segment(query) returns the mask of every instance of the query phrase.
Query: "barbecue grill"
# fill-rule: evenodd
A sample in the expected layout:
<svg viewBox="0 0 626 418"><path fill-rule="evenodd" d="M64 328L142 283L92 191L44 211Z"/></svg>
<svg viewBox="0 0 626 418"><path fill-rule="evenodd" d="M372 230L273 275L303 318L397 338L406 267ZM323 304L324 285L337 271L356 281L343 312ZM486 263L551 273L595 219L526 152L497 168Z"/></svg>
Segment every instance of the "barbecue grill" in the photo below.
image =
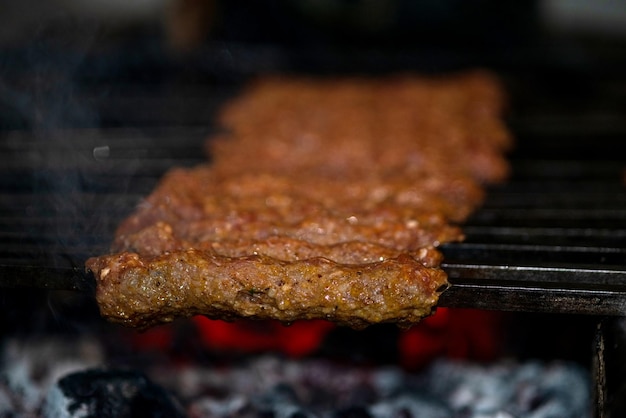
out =
<svg viewBox="0 0 626 418"><path fill-rule="evenodd" d="M236 43L213 45L187 61L174 61L146 52L130 65L122 50L101 50L68 62L69 50L55 47L43 65L9 67L5 80L27 84L29 89L12 88L13 83L1 83L0 199L0 287L4 287L5 330L13 332L31 319L40 306L55 300L50 294L81 294L81 321L99 321L90 297L95 283L82 267L86 257L107 252L115 227L150 192L167 168L204 163L203 142L216 128L210 124L216 109L239 89L242 81L259 72L301 71L312 63L325 72L346 71L371 65L373 50L352 54L349 66L341 54L316 51L308 54L272 46L247 46ZM617 324L626 314L626 161L618 150L626 135L626 104L619 92L626 92L623 58L599 56L574 66L557 59L546 62L543 54L523 52L514 59L501 55L483 60L456 53L445 56L422 54L420 59L408 58L404 52L389 52L386 66L376 65L375 72L403 69L427 70L434 67L452 70L479 65L492 67L501 75L513 98L507 120L518 143L510 155L513 171L508 183L489 188L486 203L465 223L466 242L443 245L444 267L453 286L441 296L440 306L544 314L564 314L587 325L597 324L595 335L588 343L593 349L597 416L604 416L620 382L606 363L618 358ZM59 81L55 86L33 86L29 83L44 76ZM9 51L8 62L20 62L24 51ZM124 62L111 69L110 62Z"/></svg>

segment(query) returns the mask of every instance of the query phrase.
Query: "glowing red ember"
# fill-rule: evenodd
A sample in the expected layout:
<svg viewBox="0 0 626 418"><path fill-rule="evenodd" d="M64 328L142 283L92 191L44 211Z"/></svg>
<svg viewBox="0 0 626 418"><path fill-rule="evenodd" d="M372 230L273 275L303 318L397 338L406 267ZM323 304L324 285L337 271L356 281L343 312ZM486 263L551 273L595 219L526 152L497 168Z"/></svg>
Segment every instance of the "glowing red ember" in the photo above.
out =
<svg viewBox="0 0 626 418"><path fill-rule="evenodd" d="M405 369L417 369L426 365L438 357L487 361L495 359L501 349L501 313L486 311L439 308L435 314L412 327L402 331L396 341L390 341L397 351L399 361ZM334 324L323 320L300 321L288 326L276 321L246 321L226 322L200 316L193 318L199 340L195 344L210 352L218 354L225 353L230 355L278 352L294 359L315 354L322 346L331 331L341 331ZM167 353L171 348L175 337L174 325L157 327L133 336L134 347L139 350L159 350Z"/></svg>

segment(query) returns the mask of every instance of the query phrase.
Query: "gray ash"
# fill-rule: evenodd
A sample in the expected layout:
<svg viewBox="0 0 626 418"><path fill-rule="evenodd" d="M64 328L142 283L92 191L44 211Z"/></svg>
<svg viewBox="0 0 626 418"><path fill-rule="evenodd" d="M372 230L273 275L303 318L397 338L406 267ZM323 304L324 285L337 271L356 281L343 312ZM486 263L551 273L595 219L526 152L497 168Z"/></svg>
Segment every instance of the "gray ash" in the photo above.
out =
<svg viewBox="0 0 626 418"><path fill-rule="evenodd" d="M82 416L150 417L171 416L197 418L246 418L250 417L299 418L315 417L344 418L428 417L434 418L578 418L591 416L591 385L588 371L575 364L562 361L500 361L486 365L446 360L438 360L421 372L409 372L394 366L355 365L319 358L293 360L271 355L249 357L232 364L200 364L159 361L136 370L115 368L95 349L76 349L81 345L70 341L62 343L58 340L47 344L44 340L33 345L8 343L5 347L0 374L0 417L67 417ZM17 347L39 347L22 350Z"/></svg>
<svg viewBox="0 0 626 418"><path fill-rule="evenodd" d="M590 385L588 373L578 366L568 363L512 362L498 362L489 366L449 361L437 361L422 373L409 373L394 367L352 367L323 360L287 361L272 357L258 357L244 365L220 370L192 368L178 375L182 396L187 399L191 417L252 417L257 415L277 417L389 417L516 418L581 417L590 416Z"/></svg>

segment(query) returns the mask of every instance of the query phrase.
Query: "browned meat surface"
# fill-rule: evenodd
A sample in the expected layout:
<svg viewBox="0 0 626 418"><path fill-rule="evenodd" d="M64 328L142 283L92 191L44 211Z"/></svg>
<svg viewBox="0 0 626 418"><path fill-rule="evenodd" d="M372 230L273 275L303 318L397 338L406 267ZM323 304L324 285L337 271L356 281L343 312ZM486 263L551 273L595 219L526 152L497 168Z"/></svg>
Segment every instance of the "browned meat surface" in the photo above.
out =
<svg viewBox="0 0 626 418"><path fill-rule="evenodd" d="M226 106L221 114L221 122L231 133L222 140L209 142L211 151L222 170L239 172L244 165L250 171L289 173L307 171L317 174L367 176L371 174L401 176L408 173L412 179L424 176L466 176L483 181L501 181L507 176L508 165L502 154L511 144L510 136L501 118L504 103L502 89L495 79L487 73L473 72L452 77L424 78L409 75L374 79L363 78L345 79L262 79L251 87L250 91Z"/></svg>
<svg viewBox="0 0 626 418"><path fill-rule="evenodd" d="M86 266L96 275L98 301L103 317L131 326L144 327L198 314L229 320L234 318L277 319L287 323L302 319L323 318L356 328L383 321L409 325L431 314L447 282L437 245L464 239L459 225L482 203L485 183L505 180L509 167L503 155L511 143L500 116L503 105L502 91L494 78L481 72L442 78L422 78L408 75L378 79L292 79L270 78L257 81L224 108L219 119L228 133L206 141L214 161L192 169L172 169L140 207L118 227L111 254L89 259Z"/></svg>
<svg viewBox="0 0 626 418"><path fill-rule="evenodd" d="M288 323L298 319L323 318L357 328L376 322L392 321L408 325L430 314L446 281L444 271L425 267L408 255L366 264L342 264L320 257L300 261L284 262L262 255L252 255L233 258L216 255L211 251L190 250L167 253L161 256L147 257L132 253L125 253L100 258L91 262L91 268L99 272L98 294L101 310L115 314L113 318L124 323L144 327L170 321L182 315L202 314L213 318L230 319L245 317L260 319L277 319Z"/></svg>

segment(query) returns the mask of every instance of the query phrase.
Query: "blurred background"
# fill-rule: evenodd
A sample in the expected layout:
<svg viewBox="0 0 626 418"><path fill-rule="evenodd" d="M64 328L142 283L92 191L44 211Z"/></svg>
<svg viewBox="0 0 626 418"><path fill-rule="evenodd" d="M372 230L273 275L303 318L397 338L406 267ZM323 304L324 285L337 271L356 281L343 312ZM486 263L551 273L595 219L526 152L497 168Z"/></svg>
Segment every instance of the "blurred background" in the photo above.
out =
<svg viewBox="0 0 626 418"><path fill-rule="evenodd" d="M57 0L45 2L27 0L19 2L3 1L0 7L0 127L10 128L37 125L98 125L106 122L101 110L86 105L73 103L75 96L89 86L110 84L109 92L121 83L237 82L252 75L270 72L355 73L377 73L395 71L441 72L470 67L487 67L535 81L540 78L547 89L571 90L574 96L588 98L590 87L586 80L602 78L607 82L620 78L626 67L626 4L620 1L548 0L543 1L449 0L398 0L381 2L373 0L268 0L259 2L207 0L183 0L99 1ZM615 94L624 95L624 86L612 84L601 87ZM127 123L109 118L108 122Z"/></svg>
<svg viewBox="0 0 626 418"><path fill-rule="evenodd" d="M43 3L33 0L18 2L4 1L1 7L3 24L0 33L2 45L13 45L30 40L47 27L58 26L63 20L76 19L90 25L94 31L105 30L124 32L151 28L162 33L174 47L187 48L211 39L229 39L243 41L318 44L340 40L364 43L384 42L408 45L465 44L469 43L506 46L510 40L527 41L540 28L545 31L567 33L571 32L620 37L626 36L626 6L621 1L549 0L516 1L504 3L490 0L447 1L420 0L416 1L398 0L379 2L372 0L299 0L293 1L273 0L257 2L208 0L141 0L128 3L120 0L106 1L55 0Z"/></svg>

